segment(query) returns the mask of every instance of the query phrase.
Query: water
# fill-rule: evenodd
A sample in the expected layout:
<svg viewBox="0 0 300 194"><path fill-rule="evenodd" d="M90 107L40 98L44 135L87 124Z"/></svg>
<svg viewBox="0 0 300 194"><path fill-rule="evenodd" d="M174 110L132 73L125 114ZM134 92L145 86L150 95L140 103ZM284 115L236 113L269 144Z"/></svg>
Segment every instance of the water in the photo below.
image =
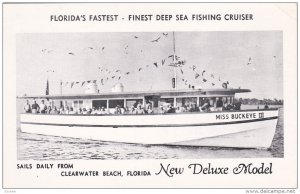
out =
<svg viewBox="0 0 300 194"><path fill-rule="evenodd" d="M18 127L17 132L17 156L19 160L27 160L31 159L36 160L62 160L83 159L87 160L94 159L106 160L123 159L190 159L213 158L259 158L284 157L284 151L283 108L279 108L279 118L274 138L271 146L268 150L258 149L247 149L227 148L205 147L179 146L153 145L130 144L98 141L94 140L87 140L72 138L47 136L34 134L22 133Z"/></svg>

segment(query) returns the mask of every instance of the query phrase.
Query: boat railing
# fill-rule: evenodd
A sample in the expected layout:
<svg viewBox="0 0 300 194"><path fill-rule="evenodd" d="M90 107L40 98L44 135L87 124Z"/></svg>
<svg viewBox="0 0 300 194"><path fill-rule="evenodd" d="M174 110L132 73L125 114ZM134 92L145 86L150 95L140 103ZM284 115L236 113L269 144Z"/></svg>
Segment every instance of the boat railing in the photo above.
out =
<svg viewBox="0 0 300 194"><path fill-rule="evenodd" d="M235 110L230 110L218 111L196 112L189 112L171 113L155 113L147 114L149 113L141 114L131 114L127 113L121 114L77 114L56 114L38 113L19 113L21 114L40 115L44 115L55 116L59 115L60 116L138 116L145 115L143 116L160 115L170 115L195 114L206 114L219 113L223 113L242 112L251 112L270 111L277 111L281 108L269 108L267 109L253 109Z"/></svg>

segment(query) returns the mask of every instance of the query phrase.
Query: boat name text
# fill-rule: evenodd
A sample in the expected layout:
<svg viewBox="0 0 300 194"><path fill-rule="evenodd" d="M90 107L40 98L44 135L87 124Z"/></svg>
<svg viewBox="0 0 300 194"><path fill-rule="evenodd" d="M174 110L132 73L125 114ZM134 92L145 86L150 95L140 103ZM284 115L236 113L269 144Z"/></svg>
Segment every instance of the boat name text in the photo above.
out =
<svg viewBox="0 0 300 194"><path fill-rule="evenodd" d="M257 113L255 112L253 113L224 113L216 114L216 120L230 120L228 119L235 120L252 119L259 119L264 118L264 112Z"/></svg>

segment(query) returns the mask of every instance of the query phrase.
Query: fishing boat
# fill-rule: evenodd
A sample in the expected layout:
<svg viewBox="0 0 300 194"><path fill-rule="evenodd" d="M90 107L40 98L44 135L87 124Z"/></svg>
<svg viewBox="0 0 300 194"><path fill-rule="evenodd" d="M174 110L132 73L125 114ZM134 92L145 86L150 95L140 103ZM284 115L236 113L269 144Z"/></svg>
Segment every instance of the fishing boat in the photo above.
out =
<svg viewBox="0 0 300 194"><path fill-rule="evenodd" d="M75 108L90 106L95 108L102 107L106 107L109 114L60 114L56 115L48 114L39 114L21 113L20 118L21 132L59 136L117 142L145 144L156 144L175 145L198 146L235 147L242 148L267 148L271 145L275 132L278 116L278 109L239 110L198 112L166 113L159 113L160 107L166 103L171 103L178 108L186 101L195 102L195 106L201 106L207 98L210 100L213 108L216 104L216 99L221 98L229 103L234 103L234 97L235 93L248 92L251 90L241 89L209 89L204 90L161 91L141 92L120 92L96 94L70 95L60 95L26 96L21 98L26 99L47 99L53 101L57 101ZM147 101L153 104L153 113L137 115L135 114L113 114L115 106L128 107L139 101L144 105Z"/></svg>
<svg viewBox="0 0 300 194"><path fill-rule="evenodd" d="M262 109L240 110L241 103L235 99L235 93L251 92L249 89L240 89L227 88L226 83L224 88L214 89L192 88L185 90L178 90L176 72L177 67L184 64L184 61L177 61L175 53L175 37L173 32L174 52L172 65L174 68L174 78L172 78L172 89L161 91L138 91L124 92L123 84L117 84L113 92L98 92L96 83L90 83L85 94L68 95L64 94L52 95L45 95L25 96L19 97L20 99L45 100L52 106L59 102L57 106L70 107L77 110L87 107L98 109L102 107L106 110L106 114L44 114L20 113L20 121L21 131L27 133L88 139L115 142L158 145L210 146L223 147L246 148L270 148L274 136L278 118L278 109ZM114 114L115 108L118 107L123 108L135 106L140 103L142 107L151 104L152 114ZM188 103L193 111L164 112L162 110L166 105L174 107L185 107ZM225 104L229 104L233 106L225 110L217 105L220 100ZM210 105L210 109L202 109L206 102Z"/></svg>

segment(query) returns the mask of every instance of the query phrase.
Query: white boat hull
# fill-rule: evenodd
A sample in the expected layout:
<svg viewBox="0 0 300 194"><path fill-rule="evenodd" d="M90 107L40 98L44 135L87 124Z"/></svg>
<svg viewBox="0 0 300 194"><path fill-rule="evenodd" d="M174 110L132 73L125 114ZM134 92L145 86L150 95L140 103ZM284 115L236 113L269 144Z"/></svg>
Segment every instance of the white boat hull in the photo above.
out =
<svg viewBox="0 0 300 194"><path fill-rule="evenodd" d="M209 146L228 147L251 148L267 148L271 145L275 132L278 116L278 110L259 111L222 112L186 114L150 115L121 115L117 116L113 115L102 116L96 115L53 115L31 114L21 114L21 132L58 136L88 139L117 142L147 144L187 145L190 146ZM239 114L238 118L233 117L234 114ZM241 114L245 116L242 119Z"/></svg>

